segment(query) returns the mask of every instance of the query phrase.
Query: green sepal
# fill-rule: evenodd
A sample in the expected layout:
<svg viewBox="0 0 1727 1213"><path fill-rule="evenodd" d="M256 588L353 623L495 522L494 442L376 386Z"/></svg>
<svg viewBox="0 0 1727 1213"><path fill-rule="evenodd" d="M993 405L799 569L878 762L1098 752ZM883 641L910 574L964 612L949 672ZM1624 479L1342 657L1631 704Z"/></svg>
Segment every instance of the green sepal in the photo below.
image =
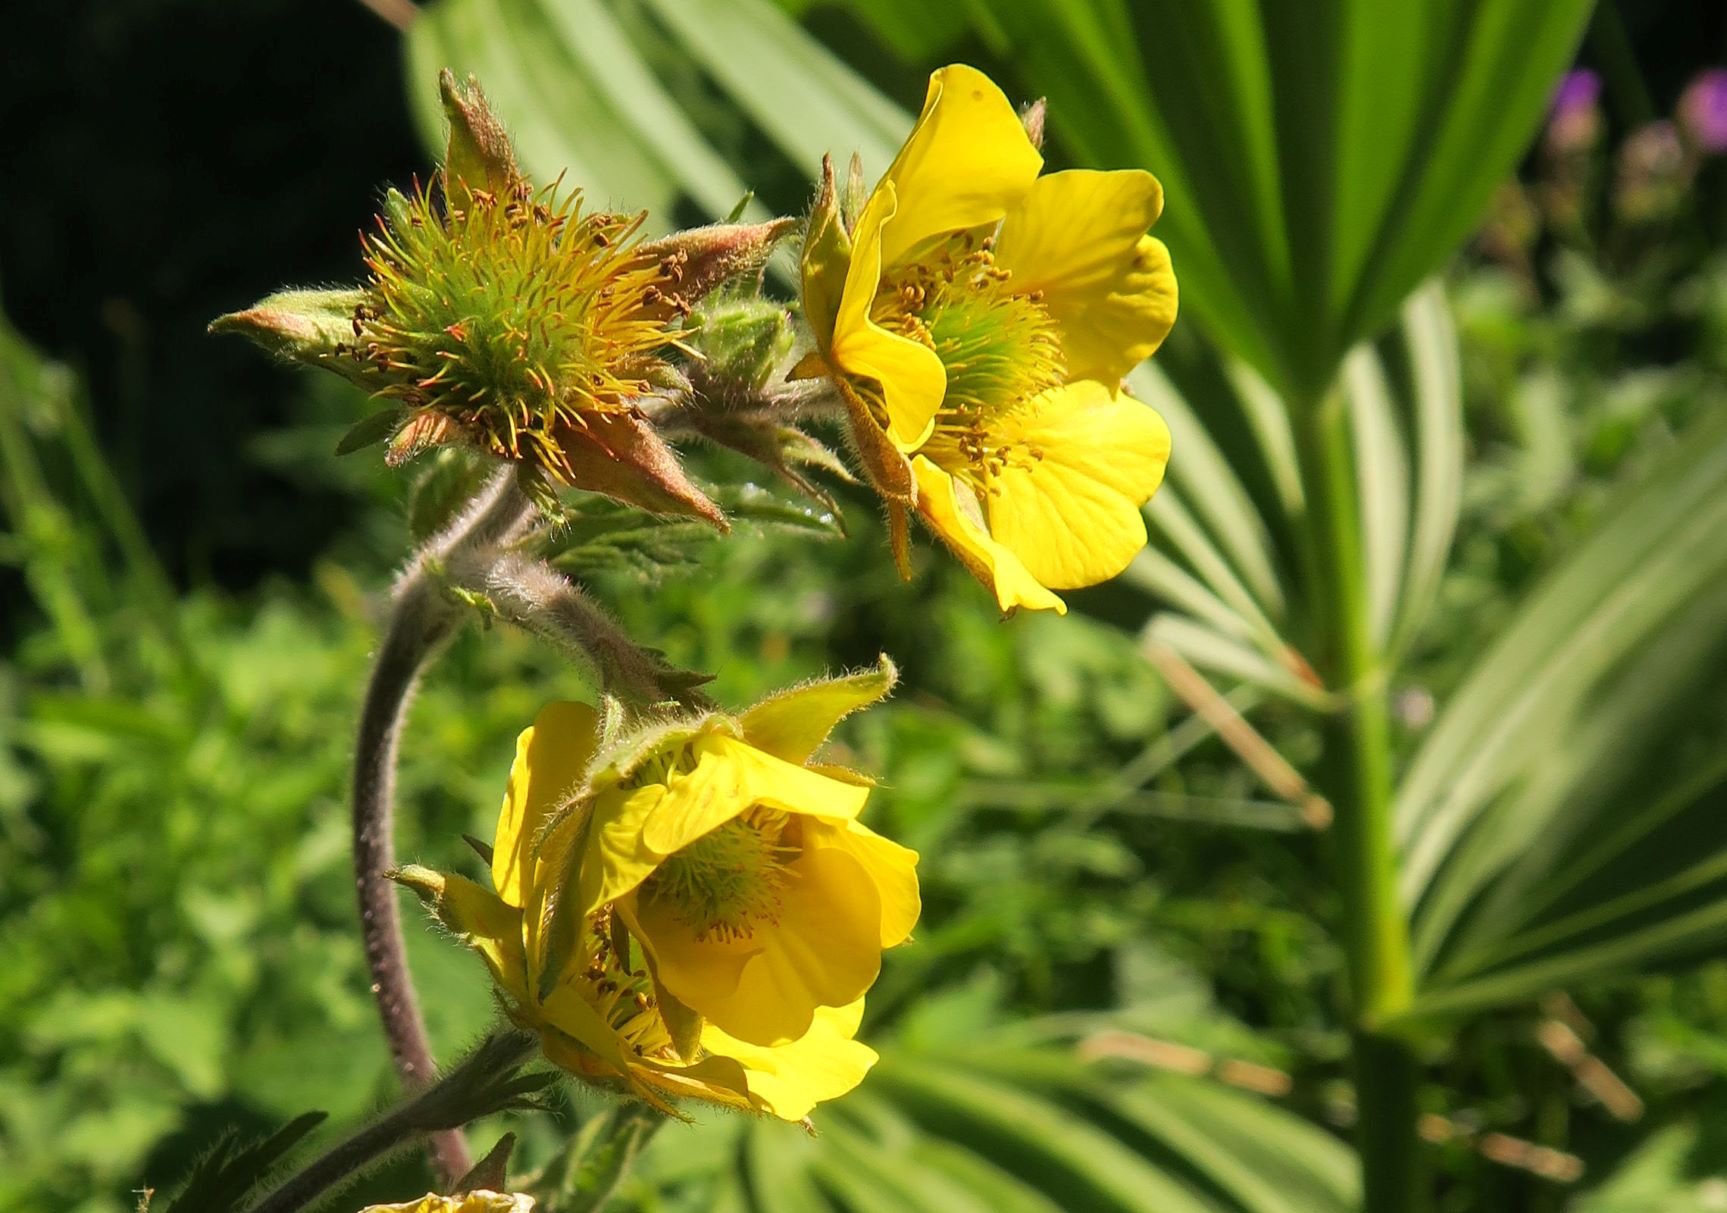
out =
<svg viewBox="0 0 1727 1213"><path fill-rule="evenodd" d="M864 176L861 156L854 151L849 161L846 185L841 202L841 209L847 232L855 231L857 222L868 199L869 192Z"/></svg>
<svg viewBox="0 0 1727 1213"><path fill-rule="evenodd" d="M397 407L384 409L373 413L347 430L337 445L334 453L338 456L350 454L384 441L391 436L407 414L408 410Z"/></svg>
<svg viewBox="0 0 1727 1213"><path fill-rule="evenodd" d="M507 1173L509 1160L517 1140L515 1133L505 1133L487 1154L451 1187L449 1195L464 1195L478 1191L500 1193L507 1190Z"/></svg>
<svg viewBox="0 0 1727 1213"><path fill-rule="evenodd" d="M481 189L500 196L512 191L524 180L517 166L509 137L491 109L475 77L470 75L464 85L458 82L453 72L447 68L440 72L439 89L449 127L449 137L444 167L446 193L458 185L469 191Z"/></svg>
<svg viewBox="0 0 1727 1213"><path fill-rule="evenodd" d="M852 256L852 243L839 209L835 178L831 158L824 157L822 179L812 208L800 257L802 301L806 319L821 351L826 352L831 345L834 323Z"/></svg>
<svg viewBox="0 0 1727 1213"><path fill-rule="evenodd" d="M701 1015L673 996L661 985L655 992L661 1016L671 1038L672 1044L678 1055L688 1061L695 1061L700 1055L700 1040L705 1021Z"/></svg>
<svg viewBox="0 0 1727 1213"><path fill-rule="evenodd" d="M883 653L875 666L833 678L817 680L784 690L746 710L740 718L744 738L749 744L790 762L806 763L827 738L835 726L849 714L876 703L889 694L898 680L897 665Z"/></svg>

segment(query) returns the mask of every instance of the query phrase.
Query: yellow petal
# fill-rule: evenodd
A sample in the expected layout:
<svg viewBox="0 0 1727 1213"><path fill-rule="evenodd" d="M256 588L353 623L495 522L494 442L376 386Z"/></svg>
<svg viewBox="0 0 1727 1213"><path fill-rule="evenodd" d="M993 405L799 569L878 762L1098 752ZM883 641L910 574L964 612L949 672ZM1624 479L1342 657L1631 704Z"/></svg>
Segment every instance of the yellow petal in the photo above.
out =
<svg viewBox="0 0 1727 1213"><path fill-rule="evenodd" d="M918 853L876 833L860 822L850 821L842 827L814 821L805 826L806 846L830 846L842 850L860 863L874 883L881 905L880 944L883 948L894 947L908 940L921 912L921 900L916 871Z"/></svg>
<svg viewBox="0 0 1727 1213"><path fill-rule="evenodd" d="M532 1213L535 1206L535 1198L524 1193L502 1193L482 1189L452 1196L429 1194L416 1201L368 1206L359 1213Z"/></svg>
<svg viewBox="0 0 1727 1213"><path fill-rule="evenodd" d="M564 1033L549 1028L541 1032L542 1051L550 1062L587 1081L604 1086L621 1085L635 1096L667 1116L681 1120L690 1119L660 1095L667 1084L657 1081L661 1076L653 1072L638 1059L618 1055L617 1062L606 1061Z"/></svg>
<svg viewBox="0 0 1727 1213"><path fill-rule="evenodd" d="M704 1030L702 1043L711 1053L741 1061L751 1097L766 1112L793 1123L807 1116L817 1103L840 1097L855 1088L878 1058L874 1051L852 1039L861 1017L862 999L847 1007L824 1007L815 1014L808 1032L795 1041L774 1046L757 1046L738 1040L711 1024Z"/></svg>
<svg viewBox="0 0 1727 1213"><path fill-rule="evenodd" d="M1013 459L992 480L987 498L990 532L1018 556L1032 576L1055 589L1079 588L1106 580L1121 572L1147 541L1141 507L1160 484L1170 451L1170 436L1164 422L1153 410L1128 396L1117 397L1103 384L1086 380L1043 394L1030 412L1011 418L996 435L1005 442L1023 443L1042 455L1034 460Z"/></svg>
<svg viewBox="0 0 1727 1213"><path fill-rule="evenodd" d="M757 1045L771 1045L803 1037L819 1007L844 1006L860 998L880 973L882 907L875 883L858 859L838 848L810 848L789 867L792 882L781 896L782 910L776 923L757 925L754 941L763 949L748 961L735 989L728 997L700 987L696 975L662 964L659 975L673 994L731 1037Z"/></svg>
<svg viewBox="0 0 1727 1213"><path fill-rule="evenodd" d="M895 216L896 198L892 185L887 183L870 196L853 235L853 252L835 318L829 360L839 371L878 382L887 414L886 432L903 451L913 449L928 437L946 390L946 372L934 350L916 340L889 332L869 318L881 279L883 227Z"/></svg>
<svg viewBox="0 0 1727 1213"><path fill-rule="evenodd" d="M745 739L750 745L788 762L804 764L821 745L838 722L851 713L876 702L888 694L897 679L897 668L884 654L874 667L836 678L824 679L782 691L752 707L740 719Z"/></svg>
<svg viewBox="0 0 1727 1213"><path fill-rule="evenodd" d="M538 1008L544 1026L554 1028L582 1046L621 1075L626 1072L628 1063L620 1037L583 995L582 979L578 973L571 981L563 982L553 990Z"/></svg>
<svg viewBox="0 0 1727 1213"><path fill-rule="evenodd" d="M665 900L650 897L643 903L634 893L615 904L630 931L647 952L656 979L680 1001L685 1001L678 990L701 990L704 997L726 998L735 992L748 961L765 949L763 942L754 938L720 938L716 936L698 940L694 931Z"/></svg>
<svg viewBox="0 0 1727 1213"><path fill-rule="evenodd" d="M580 899L578 912L583 916L629 893L653 872L666 855L650 846L645 837L646 824L669 794L665 785L653 784L638 789L608 791L595 798L588 830L588 844L581 858L579 877Z"/></svg>
<svg viewBox="0 0 1727 1213"><path fill-rule="evenodd" d="M869 789L837 781L722 734L710 733L698 739L692 746L699 759L691 773L671 779L666 797L647 820L642 836L646 846L662 855L671 855L753 805L841 820L857 817L867 799Z"/></svg>
<svg viewBox="0 0 1727 1213"><path fill-rule="evenodd" d="M918 512L978 579L994 590L1001 610L1006 613L1018 608L1051 609L1065 615L1066 604L1037 581L1013 551L996 542L984 528L961 509L953 478L923 455L912 459L919 488Z"/></svg>
<svg viewBox="0 0 1727 1213"><path fill-rule="evenodd" d="M527 1001L527 983L523 951L522 912L475 882L458 875L446 875L438 906L441 919L484 959L497 985L518 1004Z"/></svg>
<svg viewBox="0 0 1727 1213"><path fill-rule="evenodd" d="M882 237L882 260L892 268L913 248L929 238L998 221L1037 178L1043 159L1032 145L1012 104L988 76L966 65L952 65L932 72L922 113L882 182L894 185L901 203L898 214Z"/></svg>
<svg viewBox="0 0 1727 1213"><path fill-rule="evenodd" d="M1140 170L1110 171L1070 170L1041 177L1002 223L995 262L1011 273L1015 290L1037 290L1061 329L1069 377L1114 383L1158 348L1175 321L1178 290L1166 247L1145 233L1161 212L1162 190L1155 178Z"/></svg>
<svg viewBox="0 0 1727 1213"><path fill-rule="evenodd" d="M735 1059L711 1054L694 1063L643 1058L632 1067L632 1078L645 1085L678 1099L695 1099L742 1111L761 1111L750 1095L745 1067Z"/></svg>
<svg viewBox="0 0 1727 1213"><path fill-rule="evenodd" d="M544 707L531 727L521 732L494 840L492 879L499 895L511 905L523 908L533 873L533 850L546 821L582 778L593 755L597 731L597 716L590 706L573 702L557 702Z"/></svg>

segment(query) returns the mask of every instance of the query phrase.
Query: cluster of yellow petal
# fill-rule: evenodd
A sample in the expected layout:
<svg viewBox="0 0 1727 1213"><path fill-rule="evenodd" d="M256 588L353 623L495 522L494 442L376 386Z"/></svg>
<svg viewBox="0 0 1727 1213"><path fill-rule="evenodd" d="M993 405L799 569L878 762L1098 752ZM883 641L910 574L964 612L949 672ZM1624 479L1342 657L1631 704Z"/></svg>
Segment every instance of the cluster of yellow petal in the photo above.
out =
<svg viewBox="0 0 1727 1213"><path fill-rule="evenodd" d="M534 1213L535 1199L526 1194L477 1190L454 1196L429 1194L415 1201L367 1206L361 1213Z"/></svg>
<svg viewBox="0 0 1727 1213"><path fill-rule="evenodd" d="M956 64L933 73L922 114L893 163L845 231L816 214L804 255L804 301L824 368L848 402L860 451L898 526L910 505L996 595L1001 608L1066 609L1054 590L1092 585L1118 574L1147 540L1140 508L1160 484L1169 453L1169 432L1155 412L1120 393L1120 378L1159 346L1175 321L1177 287L1166 247L1145 233L1162 211L1157 179L1140 170L1040 172L1043 160L1002 91L975 69ZM995 376L995 399L977 390L976 357L963 361L936 340L926 292L899 285L953 276L954 248L962 250L977 297L998 310L1011 299L1038 316L1033 340L1019 339L1024 374ZM1017 333L1004 329L995 354L1011 353ZM904 475L891 451L910 461Z"/></svg>
<svg viewBox="0 0 1727 1213"><path fill-rule="evenodd" d="M717 715L665 726L647 737L602 749L601 720L585 703L552 703L521 736L492 849L492 890L459 876L407 869L400 878L435 901L440 917L486 960L513 1020L540 1034L548 1058L586 1079L622 1088L670 1113L681 1096L799 1121L816 1103L850 1091L874 1062L876 1054L855 1040L865 993L878 976L882 951L907 940L920 910L915 853L876 834L857 820L871 789L866 777L810 761L837 720L887 693L895 674L885 659L875 670L789 690L734 718Z"/></svg>

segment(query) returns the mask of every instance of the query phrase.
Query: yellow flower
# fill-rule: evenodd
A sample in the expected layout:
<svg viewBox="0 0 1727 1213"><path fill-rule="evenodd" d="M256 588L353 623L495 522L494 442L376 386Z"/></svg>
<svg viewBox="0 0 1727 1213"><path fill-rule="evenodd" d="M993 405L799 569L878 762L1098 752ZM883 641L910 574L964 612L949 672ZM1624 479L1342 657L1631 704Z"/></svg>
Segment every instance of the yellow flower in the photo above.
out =
<svg viewBox="0 0 1727 1213"><path fill-rule="evenodd" d="M534 1213L535 1199L527 1194L508 1194L482 1190L477 1190L460 1195L448 1196L430 1193L415 1201L368 1206L359 1213Z"/></svg>
<svg viewBox="0 0 1727 1213"><path fill-rule="evenodd" d="M822 366L845 398L864 467L889 503L897 554L904 569L903 507L914 505L923 519L997 596L1001 608L1066 608L1051 590L1089 586L1118 574L1147 540L1140 508L1158 487L1169 453L1168 429L1152 410L1120 394L1120 378L1159 347L1176 318L1176 284L1166 246L1145 233L1161 212L1161 186L1141 170L1040 172L1042 159L1001 90L975 69L956 64L933 72L922 114L897 157L849 225L841 218L828 166L803 255L803 299Z"/></svg>
<svg viewBox="0 0 1727 1213"><path fill-rule="evenodd" d="M854 1088L876 1057L853 1037L884 949L906 941L920 911L914 853L874 833L856 819L870 794L867 778L809 761L838 719L886 694L896 674L885 658L875 670L786 691L735 718L716 715L659 726L646 735L607 744L596 711L580 702L551 704L521 736L492 851L492 891L460 877L408 868L399 878L435 902L441 918L485 958L513 1019L540 1034L548 1058L588 1080L621 1087L667 1112L673 1097L695 1098L799 1121L818 1103Z"/></svg>

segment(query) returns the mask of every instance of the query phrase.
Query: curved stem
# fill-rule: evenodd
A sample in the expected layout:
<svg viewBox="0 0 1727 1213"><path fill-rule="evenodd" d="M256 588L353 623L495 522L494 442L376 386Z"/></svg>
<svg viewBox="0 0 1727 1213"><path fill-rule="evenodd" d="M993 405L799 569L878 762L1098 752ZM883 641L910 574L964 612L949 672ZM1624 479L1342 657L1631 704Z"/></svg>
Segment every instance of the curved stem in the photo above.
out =
<svg viewBox="0 0 1727 1213"><path fill-rule="evenodd" d="M353 846L356 889L366 961L392 1059L405 1088L411 1091L433 1081L437 1071L408 970L395 886L384 875L395 866L393 839L394 788L399 738L411 697L424 668L461 623L461 610L442 596L434 574L443 562L466 548L498 542L523 523L530 509L508 473L499 474L450 528L429 542L400 579L393 594L391 615L366 691L359 724L353 783ZM433 1135L432 1148L435 1163L446 1180L458 1178L472 1166L461 1132L453 1130Z"/></svg>
<svg viewBox="0 0 1727 1213"><path fill-rule="evenodd" d="M387 1043L405 1089L412 1090L434 1079L436 1071L425 1026L417 1004L407 963L395 887L383 874L395 867L393 840L394 785L399 736L413 691L423 669L453 627L426 609L424 588L416 586L411 605L399 597L368 685L359 725L354 782L353 849L356 887L365 955ZM459 1130L436 1134L432 1142L433 1161L446 1180L461 1175L472 1165Z"/></svg>

